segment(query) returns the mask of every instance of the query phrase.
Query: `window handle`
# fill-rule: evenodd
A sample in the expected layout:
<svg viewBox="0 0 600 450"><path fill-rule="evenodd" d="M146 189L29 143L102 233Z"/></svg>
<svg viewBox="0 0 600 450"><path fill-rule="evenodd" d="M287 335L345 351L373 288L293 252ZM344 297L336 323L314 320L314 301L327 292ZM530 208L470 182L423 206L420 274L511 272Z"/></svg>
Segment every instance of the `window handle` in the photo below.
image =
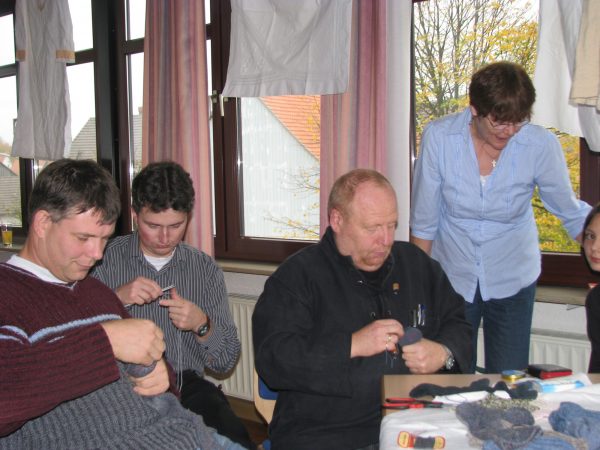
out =
<svg viewBox="0 0 600 450"><path fill-rule="evenodd" d="M214 105L219 104L219 108L220 116L223 117L225 116L224 106L224 102L228 102L228 97L225 97L218 93L218 91L214 90L213 90L211 96L210 94L211 102Z"/></svg>

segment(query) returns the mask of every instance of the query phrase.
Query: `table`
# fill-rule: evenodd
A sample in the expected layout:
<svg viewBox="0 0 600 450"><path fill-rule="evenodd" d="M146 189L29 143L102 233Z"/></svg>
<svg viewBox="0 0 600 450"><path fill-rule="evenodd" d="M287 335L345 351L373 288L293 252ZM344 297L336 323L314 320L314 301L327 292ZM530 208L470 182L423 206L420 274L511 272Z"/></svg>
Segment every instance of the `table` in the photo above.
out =
<svg viewBox="0 0 600 450"><path fill-rule="evenodd" d="M446 443L445 450L465 450L471 448L468 439L466 426L459 421L451 407L445 407L441 409L417 409L396 411L384 409L380 435L380 450L400 450L397 442L398 432L403 431L427 437L434 436L444 436ZM382 382L382 401L388 397L409 397L409 392L419 384L427 383L443 386L451 386L464 387L479 379L485 378L489 379L491 387L502 378L499 374L434 374L430 375L384 375ZM533 415L536 421L543 429L550 429L547 419L547 414L558 407L560 401L573 401L588 409L600 411L600 374L587 374L588 378L594 385L560 394L541 394L542 400L547 406L546 411L542 409Z"/></svg>
<svg viewBox="0 0 600 450"><path fill-rule="evenodd" d="M382 401L388 397L409 397L409 392L418 385L424 383L429 383L441 386L467 386L479 379L488 378L492 386L497 382L501 380L500 374L430 374L428 375L384 375L382 382ZM586 374L592 383L596 384L600 384L600 374ZM393 412L393 410L386 410L383 415Z"/></svg>
<svg viewBox="0 0 600 450"><path fill-rule="evenodd" d="M409 397L409 392L419 384L426 383L442 386L468 386L474 381L485 378L489 379L492 386L497 382L501 380L500 374L429 374L427 375L384 375L382 382L382 402L385 398L392 397ZM384 415L394 412L393 410L383 410Z"/></svg>

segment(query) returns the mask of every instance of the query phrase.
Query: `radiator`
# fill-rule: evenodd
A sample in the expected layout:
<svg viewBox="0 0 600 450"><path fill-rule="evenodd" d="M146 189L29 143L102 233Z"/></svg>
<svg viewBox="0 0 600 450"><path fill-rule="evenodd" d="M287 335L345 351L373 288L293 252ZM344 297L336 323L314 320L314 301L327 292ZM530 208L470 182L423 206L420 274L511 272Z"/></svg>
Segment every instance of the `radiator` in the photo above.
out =
<svg viewBox="0 0 600 450"><path fill-rule="evenodd" d="M223 390L226 395L252 401L253 399L253 385L254 359L252 341L252 324L251 319L255 304L257 300L257 296L248 296L236 294L229 294L229 305L233 318L238 330L238 335L241 345L241 350L239 360L233 371L224 379L214 378L209 376L205 377L217 384L222 385Z"/></svg>
<svg viewBox="0 0 600 450"><path fill-rule="evenodd" d="M587 373L591 349L590 344L586 336L573 333L566 333L554 332L547 330L533 329L530 342L530 354L529 359L530 363L539 363L556 364L573 369L573 373ZM478 341L478 350L477 367L484 367L484 354L483 333L480 327Z"/></svg>

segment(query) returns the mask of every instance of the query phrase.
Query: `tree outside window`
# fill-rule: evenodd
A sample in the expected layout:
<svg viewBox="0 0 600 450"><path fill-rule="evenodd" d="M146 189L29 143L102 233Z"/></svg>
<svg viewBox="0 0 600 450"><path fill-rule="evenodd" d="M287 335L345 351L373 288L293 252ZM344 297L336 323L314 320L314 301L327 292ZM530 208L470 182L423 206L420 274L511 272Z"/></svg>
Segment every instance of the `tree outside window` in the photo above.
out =
<svg viewBox="0 0 600 450"><path fill-rule="evenodd" d="M432 120L468 107L468 87L472 73L485 64L501 60L511 61L522 65L532 78L535 66L537 42L537 4L530 1L500 0L491 2L484 0L431 0L414 4L414 63L416 148L418 148L423 127ZM546 210L536 192L532 202L539 232L540 247L542 251L563 252L579 252L579 244L570 238L558 219ZM579 195L580 178L579 139L552 129L562 144L575 192Z"/></svg>

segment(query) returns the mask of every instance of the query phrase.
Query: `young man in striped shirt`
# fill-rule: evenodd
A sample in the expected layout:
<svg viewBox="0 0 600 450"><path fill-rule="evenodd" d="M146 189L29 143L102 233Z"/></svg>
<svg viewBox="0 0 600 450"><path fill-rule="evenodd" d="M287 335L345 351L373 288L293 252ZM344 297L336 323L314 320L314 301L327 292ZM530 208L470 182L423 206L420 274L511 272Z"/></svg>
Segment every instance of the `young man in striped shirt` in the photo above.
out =
<svg viewBox="0 0 600 450"><path fill-rule="evenodd" d="M206 424L217 429L219 433L249 448L254 447L243 424L234 413L221 390L204 378L205 367L220 374L230 371L237 361L240 350L236 327L230 313L223 273L210 256L182 242L191 216L194 203L194 188L189 174L179 165L173 162L150 163L134 179L132 185L132 214L136 230L132 234L115 238L107 246L103 259L92 271L92 275L112 288L133 317L153 320L164 331L167 359L176 371L183 406L202 416Z"/></svg>

